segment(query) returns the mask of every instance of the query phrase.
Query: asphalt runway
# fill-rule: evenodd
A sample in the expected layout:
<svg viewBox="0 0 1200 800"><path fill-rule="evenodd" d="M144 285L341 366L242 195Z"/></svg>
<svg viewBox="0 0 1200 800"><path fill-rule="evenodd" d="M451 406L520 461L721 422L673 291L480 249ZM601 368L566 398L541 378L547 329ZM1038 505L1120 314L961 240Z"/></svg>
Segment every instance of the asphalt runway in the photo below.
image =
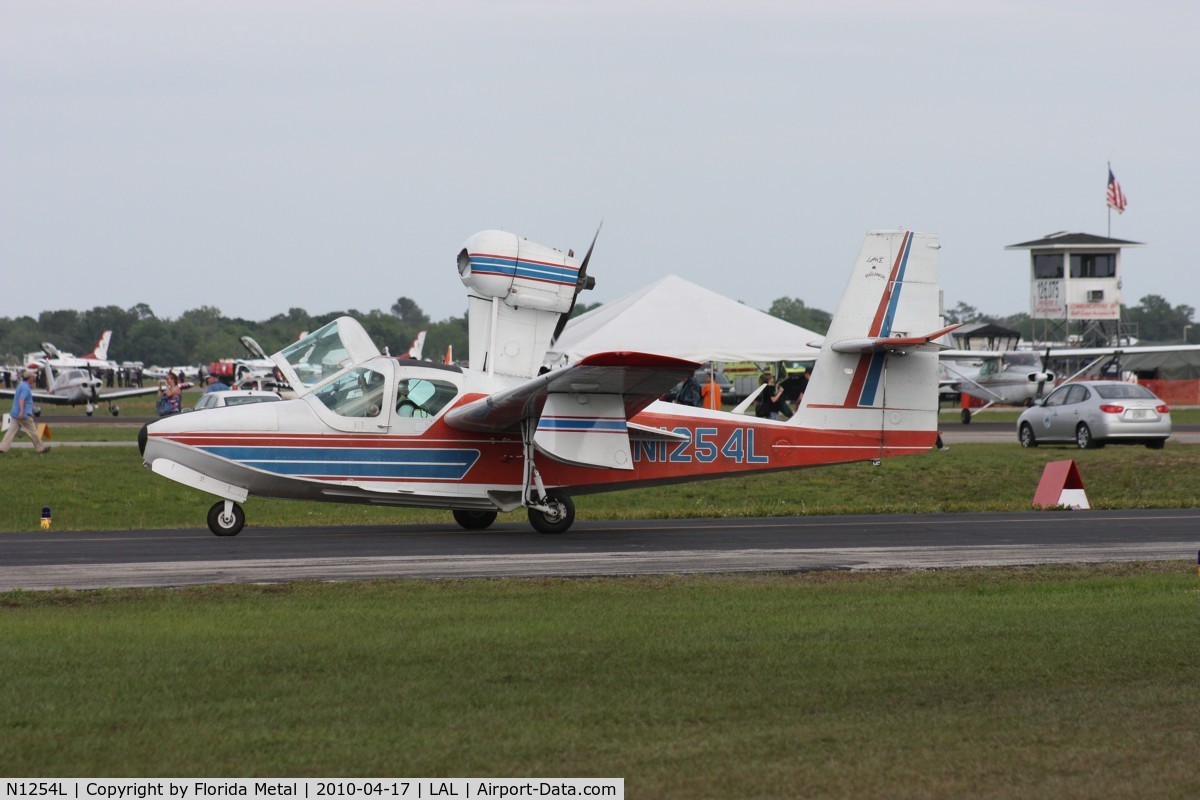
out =
<svg viewBox="0 0 1200 800"><path fill-rule="evenodd" d="M0 533L0 589L103 588L390 578L426 578L592 576L763 571L856 570L1167 560L1193 561L1200 547L1200 509L895 515L597 522L579 522L566 535L550 536L533 533L524 522L501 523L484 532L466 532L452 525L289 528L246 528L238 537L220 538L200 529L96 532L40 532Z"/></svg>

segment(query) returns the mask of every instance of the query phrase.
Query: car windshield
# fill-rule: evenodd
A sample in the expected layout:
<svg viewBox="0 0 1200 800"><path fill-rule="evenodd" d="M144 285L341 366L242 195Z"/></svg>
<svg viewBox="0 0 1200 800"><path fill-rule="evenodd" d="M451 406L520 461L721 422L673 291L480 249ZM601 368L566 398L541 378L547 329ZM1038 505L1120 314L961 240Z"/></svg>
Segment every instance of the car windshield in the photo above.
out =
<svg viewBox="0 0 1200 800"><path fill-rule="evenodd" d="M1157 399L1155 395L1143 386L1130 383L1099 385L1094 387L1100 397L1107 400L1130 399Z"/></svg>

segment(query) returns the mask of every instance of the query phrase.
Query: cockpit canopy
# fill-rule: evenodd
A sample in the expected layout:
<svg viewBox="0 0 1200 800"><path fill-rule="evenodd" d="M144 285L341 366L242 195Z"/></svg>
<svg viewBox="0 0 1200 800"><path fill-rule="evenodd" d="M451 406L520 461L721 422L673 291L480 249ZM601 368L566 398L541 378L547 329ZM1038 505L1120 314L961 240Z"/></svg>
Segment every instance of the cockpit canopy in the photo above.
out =
<svg viewBox="0 0 1200 800"><path fill-rule="evenodd" d="M321 328L305 336L272 356L271 359L282 372L290 385L302 396L308 393L313 386L352 366L357 365L381 354L361 325L351 317L339 317Z"/></svg>

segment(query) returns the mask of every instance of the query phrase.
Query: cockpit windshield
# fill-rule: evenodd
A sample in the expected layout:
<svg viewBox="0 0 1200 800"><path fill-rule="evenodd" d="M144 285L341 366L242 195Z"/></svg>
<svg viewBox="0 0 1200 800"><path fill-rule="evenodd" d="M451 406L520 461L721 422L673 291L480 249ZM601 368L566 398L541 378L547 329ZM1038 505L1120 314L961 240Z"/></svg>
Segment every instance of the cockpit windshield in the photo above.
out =
<svg viewBox="0 0 1200 800"><path fill-rule="evenodd" d="M346 369L379 355L379 351L359 323L350 317L341 317L300 339L274 355L272 359L284 372L290 384L302 393L308 388Z"/></svg>

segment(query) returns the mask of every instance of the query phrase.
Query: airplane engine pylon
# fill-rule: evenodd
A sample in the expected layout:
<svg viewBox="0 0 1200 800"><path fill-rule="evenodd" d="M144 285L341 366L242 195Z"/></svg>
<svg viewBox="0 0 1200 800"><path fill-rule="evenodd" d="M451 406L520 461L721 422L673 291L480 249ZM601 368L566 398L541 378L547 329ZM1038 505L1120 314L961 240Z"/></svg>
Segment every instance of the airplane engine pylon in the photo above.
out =
<svg viewBox="0 0 1200 800"><path fill-rule="evenodd" d="M469 238L458 255L457 262L460 278L468 290L470 343L469 364L472 369L529 379L537 374L561 316L572 308L579 289L580 262L569 253L532 242L509 232L492 230L478 233Z"/></svg>
<svg viewBox="0 0 1200 800"><path fill-rule="evenodd" d="M1075 510L1085 510L1090 508L1080 473L1074 460L1047 462L1031 505L1037 508L1065 507Z"/></svg>

